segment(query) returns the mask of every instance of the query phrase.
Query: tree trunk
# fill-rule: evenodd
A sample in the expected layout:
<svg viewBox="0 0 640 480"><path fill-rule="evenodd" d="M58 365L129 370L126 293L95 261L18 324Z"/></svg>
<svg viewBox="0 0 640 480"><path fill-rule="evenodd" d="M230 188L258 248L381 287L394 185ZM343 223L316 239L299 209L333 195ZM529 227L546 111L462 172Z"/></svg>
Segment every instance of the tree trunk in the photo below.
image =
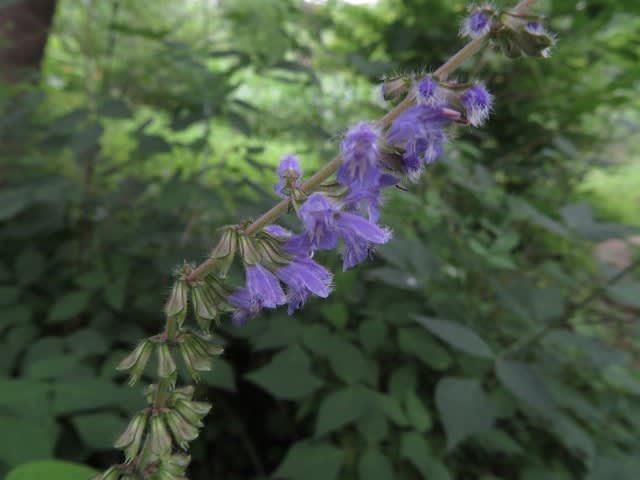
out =
<svg viewBox="0 0 640 480"><path fill-rule="evenodd" d="M5 81L16 82L27 78L37 72L44 54L50 28L51 27L56 6L58 0L16 0L0 8L0 78Z"/></svg>

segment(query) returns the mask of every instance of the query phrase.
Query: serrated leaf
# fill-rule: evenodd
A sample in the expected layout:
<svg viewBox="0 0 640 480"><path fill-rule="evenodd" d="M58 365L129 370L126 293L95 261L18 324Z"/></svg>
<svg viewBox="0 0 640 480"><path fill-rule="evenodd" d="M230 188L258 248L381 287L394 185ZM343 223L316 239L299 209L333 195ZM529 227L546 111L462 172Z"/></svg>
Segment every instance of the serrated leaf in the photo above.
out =
<svg viewBox="0 0 640 480"><path fill-rule="evenodd" d="M327 347L326 353L328 354L329 361L335 373L339 378L348 383L354 383L367 377L368 369L367 361L361 350L351 343L339 336L333 335L330 343Z"/></svg>
<svg viewBox="0 0 640 480"><path fill-rule="evenodd" d="M310 367L310 361L307 355L297 346L291 346L275 355L269 364L248 374L246 378L255 383L278 398L287 399L301 399L312 393L322 385L322 381L312 374Z"/></svg>
<svg viewBox="0 0 640 480"><path fill-rule="evenodd" d="M417 315L413 315L417 322L426 328L439 338L450 345L466 353L477 356L487 358L493 358L493 352L486 342L473 331L467 327L460 324L446 320L435 319Z"/></svg>
<svg viewBox="0 0 640 480"><path fill-rule="evenodd" d="M505 360L499 360L496 364L496 374L501 383L515 396L547 417L552 418L556 416L556 407L553 401L549 396L544 386L537 376L528 365L520 362Z"/></svg>
<svg viewBox="0 0 640 480"><path fill-rule="evenodd" d="M355 422L358 419L366 412L370 405L371 401L371 397L366 389L357 386L353 386L331 393L325 397L320 405L317 417L315 431L315 436L318 437L336 430L349 423Z"/></svg>
<svg viewBox="0 0 640 480"><path fill-rule="evenodd" d="M437 384L435 394L435 400L447 437L447 448L451 449L466 438L472 435L491 429L496 421L497 410L490 396L483 390L479 380L455 377L444 377Z"/></svg>
<svg viewBox="0 0 640 480"><path fill-rule="evenodd" d="M407 353L415 356L432 369L441 371L446 369L452 364L452 358L446 350L433 339L433 337L423 330L415 326L410 328L402 328L398 329L398 345L401 350Z"/></svg>
<svg viewBox="0 0 640 480"><path fill-rule="evenodd" d="M333 480L337 479L341 467L344 454L342 450L328 444L320 443L300 442L295 444L290 448L282 462L273 475L274 478L292 480Z"/></svg>
<svg viewBox="0 0 640 480"><path fill-rule="evenodd" d="M394 475L392 465L389 459L378 450L370 448L361 455L358 465L359 477L362 480L394 480Z"/></svg>

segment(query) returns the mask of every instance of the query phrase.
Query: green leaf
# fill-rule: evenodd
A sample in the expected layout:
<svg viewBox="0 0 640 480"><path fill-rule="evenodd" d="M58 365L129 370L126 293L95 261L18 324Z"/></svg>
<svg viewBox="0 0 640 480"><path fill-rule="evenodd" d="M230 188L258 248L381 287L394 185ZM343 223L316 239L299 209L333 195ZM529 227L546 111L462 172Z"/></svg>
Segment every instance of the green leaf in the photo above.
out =
<svg viewBox="0 0 640 480"><path fill-rule="evenodd" d="M451 366L452 359L448 352L440 345L426 332L418 327L413 327L409 328L402 328L398 329L398 345L401 350L418 358L426 365L431 368L438 371L445 370Z"/></svg>
<svg viewBox="0 0 640 480"><path fill-rule="evenodd" d="M364 452L360 458L358 466L359 476L360 480L394 480L394 475L392 465L388 458L376 449L370 448Z"/></svg>
<svg viewBox="0 0 640 480"><path fill-rule="evenodd" d="M377 444L383 441L387 436L389 432L389 425L386 417L380 414L379 409L370 409L361 417L357 420L357 428L365 442L369 444Z"/></svg>
<svg viewBox="0 0 640 480"><path fill-rule="evenodd" d="M84 443L90 447L97 450L110 450L116 438L124 431L127 426L128 422L121 416L111 412L101 412L78 415L71 418L71 422Z"/></svg>
<svg viewBox="0 0 640 480"><path fill-rule="evenodd" d="M416 315L412 315L418 322L442 340L452 346L466 353L477 356L487 358L493 358L493 353L488 345L477 334L467 327L460 324L446 320L442 320Z"/></svg>
<svg viewBox="0 0 640 480"><path fill-rule="evenodd" d="M97 112L100 116L108 117L118 119L126 119L132 117L132 112L124 101L120 99L115 98L111 98L106 100L98 107Z"/></svg>
<svg viewBox="0 0 640 480"><path fill-rule="evenodd" d="M351 343L338 335L332 335L329 342L325 347L325 352L336 375L341 379L347 383L354 383L367 377L369 367L366 359L361 350Z"/></svg>
<svg viewBox="0 0 640 480"><path fill-rule="evenodd" d="M45 461L37 461L31 462L18 466L9 473L5 480L36 480L40 479L45 480L86 480L96 475L98 472L86 466L55 460L49 460Z"/></svg>
<svg viewBox="0 0 640 480"><path fill-rule="evenodd" d="M295 444L290 448L282 462L273 475L273 478L293 480L333 480L337 479L342 463L344 454L342 450L328 444L320 443L300 442Z"/></svg>
<svg viewBox="0 0 640 480"><path fill-rule="evenodd" d="M402 408L402 406L396 398L385 394L379 393L376 396L376 404L378 409L384 414L394 423L399 426L408 426L409 422L408 418Z"/></svg>
<svg viewBox="0 0 640 480"><path fill-rule="evenodd" d="M317 417L315 432L315 436L318 437L336 430L347 424L355 421L361 417L369 407L371 398L367 390L358 386L353 386L331 393L325 397L320 405Z"/></svg>
<svg viewBox="0 0 640 480"><path fill-rule="evenodd" d="M479 380L453 377L444 377L437 384L435 394L435 400L447 437L447 448L451 449L467 437L491 429L496 421L496 408L490 396L483 390Z"/></svg>
<svg viewBox="0 0 640 480"><path fill-rule="evenodd" d="M299 347L294 345L280 352L274 356L269 364L248 374L247 378L278 398L287 399L302 399L315 391L322 385L322 381L312 374L310 367L310 360L306 353Z"/></svg>
<svg viewBox="0 0 640 480"><path fill-rule="evenodd" d="M217 358L213 363L211 371L201 373L202 381L207 385L215 387L232 392L237 390L233 368L231 364L222 358Z"/></svg>
<svg viewBox="0 0 640 480"><path fill-rule="evenodd" d="M330 303L322 306L321 311L324 317L325 318L338 329L342 329L346 327L349 317L348 311L346 307L343 303Z"/></svg>
<svg viewBox="0 0 640 480"><path fill-rule="evenodd" d="M549 418L555 417L557 412L556 407L543 385L537 376L528 365L520 362L505 360L500 360L496 362L496 374L501 383L513 394L519 399L535 409L542 414Z"/></svg>
<svg viewBox="0 0 640 480"><path fill-rule="evenodd" d="M121 390L118 386L107 380L90 378L85 379L57 381L54 385L53 410L56 414L61 415L83 411L116 406L120 400Z"/></svg>
<svg viewBox="0 0 640 480"><path fill-rule="evenodd" d="M0 378L0 411L6 412L26 417L43 417L49 415L51 408L51 387L48 383L22 379L18 379Z"/></svg>
<svg viewBox="0 0 640 480"><path fill-rule="evenodd" d="M156 135L146 135L143 134L138 137L139 142L136 150L132 153L132 157L136 159L142 159L155 154L166 153L171 152L172 147L162 136Z"/></svg>
<svg viewBox="0 0 640 480"><path fill-rule="evenodd" d="M413 432L404 433L401 439L400 455L410 461L413 466L419 471L425 480L451 480L451 476L445 466L432 455L424 437L417 433Z"/></svg>
<svg viewBox="0 0 640 480"><path fill-rule="evenodd" d="M379 349L386 341L388 333L386 324L383 321L374 319L362 321L358 328L358 338L360 343L367 352L372 353Z"/></svg>
<svg viewBox="0 0 640 480"><path fill-rule="evenodd" d="M59 323L63 323L84 311L88 306L91 296L91 292L81 290L65 294L58 298L49 312L47 322L52 324Z"/></svg>
<svg viewBox="0 0 640 480"><path fill-rule="evenodd" d="M288 346L296 341L301 332L301 325L296 319L288 316L282 316L278 315L269 319L266 328L257 335L250 339L255 349L259 351L264 350L268 350Z"/></svg>
<svg viewBox="0 0 640 480"><path fill-rule="evenodd" d="M407 393L405 404L410 423L415 430L421 433L424 433L431 429L432 425L432 419L429 412L421 400L420 400L413 390Z"/></svg>
<svg viewBox="0 0 640 480"><path fill-rule="evenodd" d="M79 330L66 337L65 342L70 351L80 356L102 355L107 353L110 349L109 342L105 339L105 335L97 330L88 328L86 329Z"/></svg>
<svg viewBox="0 0 640 480"><path fill-rule="evenodd" d="M495 429L492 429L473 435L473 439L478 447L487 451L516 456L525 455L523 448L508 435L501 430Z"/></svg>
<svg viewBox="0 0 640 480"><path fill-rule="evenodd" d="M27 248L29 249L22 250L16 259L15 266L16 275L19 285L28 285L32 283L41 276L45 268L46 263L44 255L34 248Z"/></svg>
<svg viewBox="0 0 640 480"><path fill-rule="evenodd" d="M49 358L41 358L28 364L25 370L25 376L34 379L56 379L74 377L90 377L94 374L90 366L82 362L79 355L63 353Z"/></svg>
<svg viewBox="0 0 640 480"><path fill-rule="evenodd" d="M4 432L0 436L0 460L11 467L30 460L52 458L57 435L57 428L55 422L51 419L47 421L40 420L36 421L0 415L0 432Z"/></svg>

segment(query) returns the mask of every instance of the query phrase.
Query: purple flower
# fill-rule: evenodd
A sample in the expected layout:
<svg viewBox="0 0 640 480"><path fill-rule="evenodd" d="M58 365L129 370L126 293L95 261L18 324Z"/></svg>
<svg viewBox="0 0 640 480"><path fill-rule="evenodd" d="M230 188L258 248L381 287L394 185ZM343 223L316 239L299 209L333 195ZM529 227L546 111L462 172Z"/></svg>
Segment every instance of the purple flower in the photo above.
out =
<svg viewBox="0 0 640 480"><path fill-rule="evenodd" d="M289 238L293 234L288 230L276 224L272 224L265 226L263 230L267 233L275 237Z"/></svg>
<svg viewBox="0 0 640 480"><path fill-rule="evenodd" d="M314 250L323 250L335 248L338 239L335 228L335 218L337 211L325 196L318 194L312 194L302 206L299 210L299 215L303 223L304 227L310 246Z"/></svg>
<svg viewBox="0 0 640 480"><path fill-rule="evenodd" d="M243 326L251 319L256 316L263 306L260 298L251 295L248 288L239 288L230 294L227 298L230 304L237 308L232 315L232 321L235 326Z"/></svg>
<svg viewBox="0 0 640 480"><path fill-rule="evenodd" d="M386 174L382 174L376 186L368 188L352 186L345 200L347 207L354 210L358 210L366 212L369 220L376 223L379 219L380 214L379 210L382 204L382 196L381 189L399 184L399 179L392 175Z"/></svg>
<svg viewBox="0 0 640 480"><path fill-rule="evenodd" d="M461 32L461 36L467 36L471 38L477 38L488 33L491 27L491 17L481 10L477 10L466 18L463 24Z"/></svg>
<svg viewBox="0 0 640 480"><path fill-rule="evenodd" d="M420 81L417 86L417 99L418 103L424 104L428 105L436 103L442 100L438 94L438 83L432 78L427 76Z"/></svg>
<svg viewBox="0 0 640 480"><path fill-rule="evenodd" d="M345 245L343 253L343 270L346 270L364 261L369 255L373 244L385 244L391 237L391 232L387 229L382 228L376 224L363 218L358 215L349 213L341 212L338 217L336 223L340 238L344 239Z"/></svg>
<svg viewBox="0 0 640 480"><path fill-rule="evenodd" d="M337 180L341 185L352 186L357 185L366 187L376 185L381 173L379 162L379 151L377 145L379 136L379 132L371 127L368 123L363 122L349 129L340 147L343 158L342 163L338 169L336 175Z"/></svg>
<svg viewBox="0 0 640 480"><path fill-rule="evenodd" d="M483 86L476 84L468 89L461 95L460 99L466 111L466 115L468 120L471 125L476 127L481 126L485 122L489 115L492 107L493 97Z"/></svg>
<svg viewBox="0 0 640 480"><path fill-rule="evenodd" d="M289 264L275 271L276 276L284 283L288 285L287 294L287 300L289 304L288 311L290 315L304 304L311 293L322 298L328 297L332 289L332 274L320 265L309 258L296 258Z"/></svg>
<svg viewBox="0 0 640 480"><path fill-rule="evenodd" d="M403 165L404 173L414 180L419 176L424 163L430 163L436 160L443 152L443 144L447 138L443 127L456 118L455 111L448 108L444 101L433 105L417 105L408 109L399 116L390 127L387 138L388 142L404 148Z"/></svg>
<svg viewBox="0 0 640 480"><path fill-rule="evenodd" d="M280 180L274 185L274 189L277 194L285 199L287 191L283 192L283 188L285 189L292 186L298 187L300 184L299 180L302 175L302 171L299 160L295 155L287 155L283 157L277 170L278 175Z"/></svg>
<svg viewBox="0 0 640 480"><path fill-rule="evenodd" d="M530 33L535 34L544 32L544 28L540 22L532 21L525 24L525 30Z"/></svg>
<svg viewBox="0 0 640 480"><path fill-rule="evenodd" d="M263 306L269 308L274 308L287 302L286 298L277 278L269 271L260 264L248 266L246 269L246 282L247 288L252 298Z"/></svg>
<svg viewBox="0 0 640 480"><path fill-rule="evenodd" d="M351 251L357 247L358 251L369 252L371 245L386 243L391 237L390 231L379 226L373 222L353 213L340 211L334 206L322 195L317 193L310 196L306 203L300 208L299 213L305 227L304 234L294 237L285 245L285 249L290 252L301 252L335 248L338 238L344 239L346 252L351 257L343 263L345 269L364 260L363 254L352 255Z"/></svg>

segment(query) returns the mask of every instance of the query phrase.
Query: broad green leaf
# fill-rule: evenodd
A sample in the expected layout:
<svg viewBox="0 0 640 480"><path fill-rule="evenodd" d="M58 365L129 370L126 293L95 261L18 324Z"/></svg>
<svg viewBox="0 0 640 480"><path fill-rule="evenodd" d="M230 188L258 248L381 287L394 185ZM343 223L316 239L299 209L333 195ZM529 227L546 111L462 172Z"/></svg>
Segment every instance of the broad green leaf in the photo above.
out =
<svg viewBox="0 0 640 480"><path fill-rule="evenodd" d="M377 409L370 409L361 417L357 420L357 428L365 442L369 444L377 444L383 441L387 436L389 432L389 425L386 417Z"/></svg>
<svg viewBox="0 0 640 480"><path fill-rule="evenodd" d="M409 391L406 396L405 405L408 417L411 425L413 429L421 433L424 433L431 429L432 425L432 419L429 412L423 403L413 391Z"/></svg>
<svg viewBox="0 0 640 480"><path fill-rule="evenodd" d="M301 325L295 318L287 316L278 316L271 317L268 321L267 327L257 335L251 338L251 342L256 350L267 350L279 348L290 345L296 341L301 332Z"/></svg>
<svg viewBox="0 0 640 480"><path fill-rule="evenodd" d="M439 338L450 345L466 353L477 356L487 358L493 358L493 353L490 348L483 339L479 337L476 333L467 327L460 324L446 320L441 320L417 315L413 315L417 322L426 328Z"/></svg>
<svg viewBox="0 0 640 480"><path fill-rule="evenodd" d="M333 302L326 304L321 307L321 311L324 317L332 324L338 329L342 329L346 327L349 318L349 314L346 306L342 303Z"/></svg>
<svg viewBox="0 0 640 480"><path fill-rule="evenodd" d="M40 479L45 480L86 480L96 475L98 472L90 468L85 466L57 460L48 460L44 461L35 461L23 464L10 471L5 480L36 480Z"/></svg>
<svg viewBox="0 0 640 480"><path fill-rule="evenodd" d="M132 112L124 101L120 99L114 98L105 100L98 108L97 113L102 116L119 119L124 119L132 117Z"/></svg>
<svg viewBox="0 0 640 480"><path fill-rule="evenodd" d="M399 426L409 426L409 420L402 407L401 403L396 398L379 392L376 398L376 404L379 410L385 415L394 423Z"/></svg>
<svg viewBox="0 0 640 480"><path fill-rule="evenodd" d="M389 378L388 387L389 392L399 401L404 401L408 393L416 390L418 382L418 378L416 369L408 366L404 366L399 368L394 369L393 372Z"/></svg>
<svg viewBox="0 0 640 480"><path fill-rule="evenodd" d="M333 480L337 479L342 463L344 454L342 450L328 444L322 443L299 442L295 444L290 448L282 462L273 475L274 478L292 480Z"/></svg>
<svg viewBox="0 0 640 480"><path fill-rule="evenodd" d="M236 382L232 365L223 358L216 358L213 363L211 371L202 373L202 381L207 385L215 387L232 392L236 392Z"/></svg>
<svg viewBox="0 0 640 480"><path fill-rule="evenodd" d="M48 323L63 323L71 319L85 310L89 303L91 296L91 292L82 290L80 291L70 292L58 297L56 301L49 312L47 320Z"/></svg>
<svg viewBox="0 0 640 480"><path fill-rule="evenodd" d="M0 378L0 411L26 417L40 417L47 416L51 410L51 387L49 383L22 379Z"/></svg>
<svg viewBox="0 0 640 480"><path fill-rule="evenodd" d="M0 451L0 460L11 467L30 460L52 458L57 435L57 427L52 418L46 421L41 419L37 421L33 420L0 415Z"/></svg>
<svg viewBox="0 0 640 480"><path fill-rule="evenodd" d="M496 374L501 383L513 394L519 399L535 409L540 413L549 418L554 418L557 412L555 404L546 391L545 387L530 367L526 364L520 362L505 360L500 360L496 362Z"/></svg>
<svg viewBox="0 0 640 480"><path fill-rule="evenodd" d="M389 458L384 455L377 449L369 448L361 455L358 466L359 476L360 480L393 480L394 478L393 468Z"/></svg>
<svg viewBox="0 0 640 480"><path fill-rule="evenodd" d="M398 331L398 345L401 350L416 357L429 367L435 370L445 370L451 365L452 359L447 350L437 343L431 335L418 327L411 327L409 328L400 328Z"/></svg>
<svg viewBox="0 0 640 480"><path fill-rule="evenodd" d="M435 394L435 401L444 427L447 435L447 448L451 449L469 436L491 429L496 421L496 408L490 396L483 390L479 380L455 377L444 377L437 384Z"/></svg>
<svg viewBox="0 0 640 480"><path fill-rule="evenodd" d="M507 455L512 455L517 456L526 454L525 450L506 433L496 428L481 432L473 435L473 439L478 447L491 452L495 452Z"/></svg>
<svg viewBox="0 0 640 480"><path fill-rule="evenodd" d="M67 380L59 381L53 384L54 389L53 406L53 411L57 414L68 414L86 410L90 410L116 406L120 400L121 390L118 385L113 384L109 381L95 378L85 378L87 379Z"/></svg>
<svg viewBox="0 0 640 480"><path fill-rule="evenodd" d="M318 437L336 430L349 423L356 421L366 412L370 405L371 401L371 396L367 390L361 387L355 386L351 386L342 390L336 391L324 397L319 409L316 422L315 436Z"/></svg>
<svg viewBox="0 0 640 480"><path fill-rule="evenodd" d="M339 378L348 383L353 383L366 378L368 370L367 360L361 350L350 342L337 335L334 335L327 351L329 357L329 361L335 373Z"/></svg>
<svg viewBox="0 0 640 480"><path fill-rule="evenodd" d="M269 364L248 374L247 378L269 392L277 398L288 399L301 399L312 393L322 385L322 381L311 372L309 358L301 348L294 345L276 354Z"/></svg>
<svg viewBox="0 0 640 480"><path fill-rule="evenodd" d="M94 449L99 450L109 450L113 447L113 443L118 436L124 431L127 426L128 422L119 415L112 412L98 412L72 416L71 422L78 434L85 444Z"/></svg>
<svg viewBox="0 0 640 480"><path fill-rule="evenodd" d="M78 355L82 356L103 355L110 351L109 343L105 337L105 335L97 330L88 328L86 329L79 330L68 336L66 339L67 348L72 352Z"/></svg>
<svg viewBox="0 0 640 480"><path fill-rule="evenodd" d="M451 475L443 464L433 456L431 451L423 436L414 432L409 432L402 435L401 440L400 455L411 463L421 474L425 480L451 480Z"/></svg>
<svg viewBox="0 0 640 480"><path fill-rule="evenodd" d="M373 353L383 345L387 339L388 332L386 324L383 321L374 319L362 321L358 328L358 338L360 343L367 352Z"/></svg>
<svg viewBox="0 0 640 480"><path fill-rule="evenodd" d="M62 353L48 358L41 358L26 365L24 375L32 379L56 379L76 377L82 377L89 378L94 374L93 370L89 365L82 361L80 355Z"/></svg>

